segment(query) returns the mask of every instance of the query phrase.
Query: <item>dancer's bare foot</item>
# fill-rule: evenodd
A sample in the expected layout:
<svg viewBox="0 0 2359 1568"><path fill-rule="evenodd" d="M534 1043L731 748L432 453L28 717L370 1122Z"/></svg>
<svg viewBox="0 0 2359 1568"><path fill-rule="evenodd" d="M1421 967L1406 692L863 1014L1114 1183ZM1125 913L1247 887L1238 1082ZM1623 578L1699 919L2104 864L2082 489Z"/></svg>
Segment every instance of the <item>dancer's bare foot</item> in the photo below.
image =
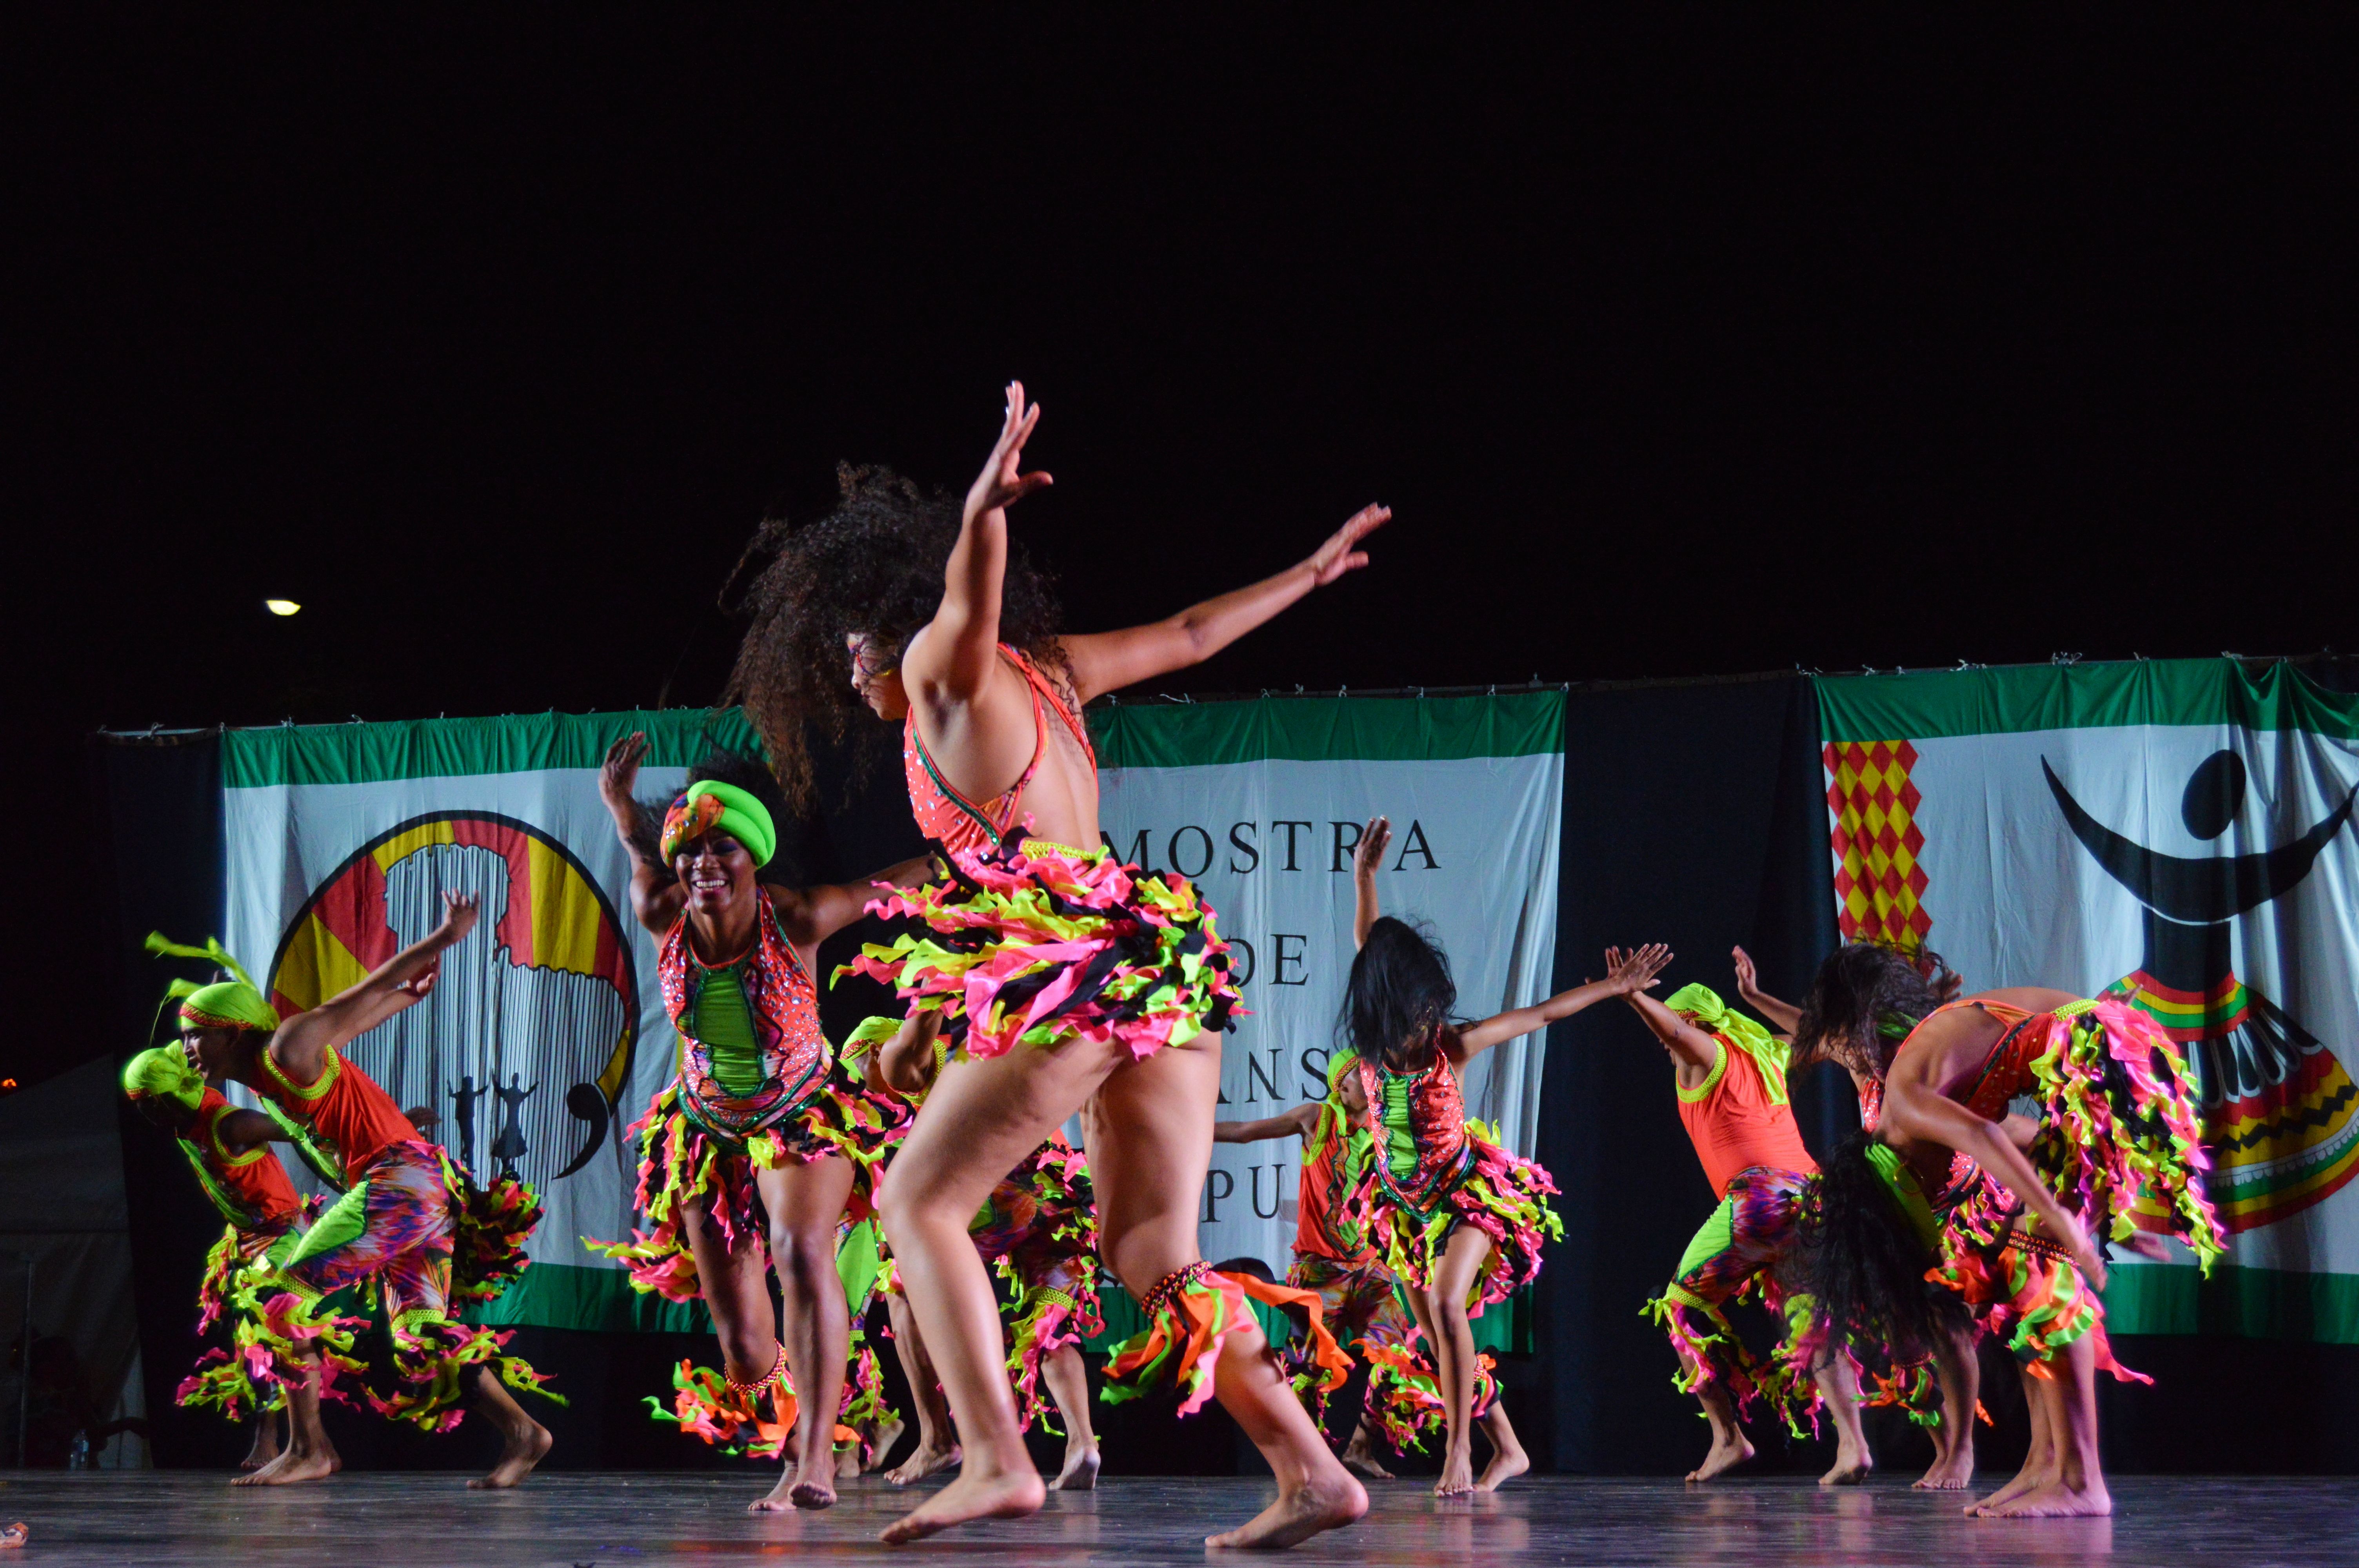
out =
<svg viewBox="0 0 2359 1568"><path fill-rule="evenodd" d="M291 1448L281 1453L279 1456L255 1472L234 1478L230 1485L236 1487L288 1485L326 1479L340 1468L340 1461L333 1452L318 1450L301 1454Z"/></svg>
<svg viewBox="0 0 2359 1568"><path fill-rule="evenodd" d="M788 1500L795 1509L808 1510L823 1509L834 1506L839 1498L831 1476L826 1481L797 1482L788 1490Z"/></svg>
<svg viewBox="0 0 2359 1568"><path fill-rule="evenodd" d="M987 1476L968 1466L948 1486L880 1533L878 1539L887 1544L906 1543L978 1519L1024 1517L1038 1510L1045 1500L1046 1489L1040 1476L1027 1468Z"/></svg>
<svg viewBox="0 0 2359 1568"><path fill-rule="evenodd" d="M1724 1442L1716 1436L1704 1462L1684 1477L1690 1483L1708 1482L1725 1471L1754 1457L1756 1452L1749 1441L1740 1432L1734 1434L1734 1442Z"/></svg>
<svg viewBox="0 0 2359 1568"><path fill-rule="evenodd" d="M855 1442L839 1446L836 1452L835 1480L841 1482L855 1479L862 1473L861 1446Z"/></svg>
<svg viewBox="0 0 2359 1568"><path fill-rule="evenodd" d="M946 1449L930 1449L922 1444L908 1460L886 1474L888 1483L897 1487L903 1487L962 1463L962 1454L960 1445L954 1443Z"/></svg>
<svg viewBox="0 0 2359 1568"><path fill-rule="evenodd" d="M1961 1511L1973 1517L2002 1507L2026 1493L2056 1484L2061 1478L2052 1467L2028 1465L1999 1490L1978 1501L1966 1504Z"/></svg>
<svg viewBox="0 0 2359 1568"><path fill-rule="evenodd" d="M1470 1449L1452 1448L1446 1451L1440 1477L1434 1489L1436 1496L1462 1496L1471 1493L1474 1488Z"/></svg>
<svg viewBox="0 0 2359 1568"><path fill-rule="evenodd" d="M1372 1447L1364 1444L1355 1444L1348 1446L1340 1456L1341 1461L1348 1471L1359 1476L1376 1479L1393 1479L1392 1473L1384 1467L1375 1454Z"/></svg>
<svg viewBox="0 0 2359 1568"><path fill-rule="evenodd" d="M1506 1481L1527 1471L1529 1467L1528 1457L1519 1443L1512 1441L1502 1445L1495 1437L1493 1456L1476 1483L1476 1489L1487 1492L1495 1490Z"/></svg>
<svg viewBox="0 0 2359 1568"><path fill-rule="evenodd" d="M1971 1451L1940 1454L1925 1474L1911 1485L1916 1489L1948 1490L1964 1490L1971 1483L1974 1466Z"/></svg>
<svg viewBox="0 0 2359 1568"><path fill-rule="evenodd" d="M1317 1533L1355 1522L1368 1511L1365 1489L1339 1465L1327 1476L1284 1492L1259 1515L1241 1528L1205 1538L1206 1547L1217 1549L1277 1550L1291 1547Z"/></svg>
<svg viewBox="0 0 2359 1568"><path fill-rule="evenodd" d="M897 1415L886 1424L876 1430L868 1447L867 1455L862 1466L863 1473L871 1473L883 1467L887 1457L906 1430L906 1422Z"/></svg>
<svg viewBox="0 0 2359 1568"><path fill-rule="evenodd" d="M468 1481L468 1489L505 1489L519 1485L549 1453L553 1442L551 1434L538 1422L528 1422L524 1430L507 1435L499 1459L486 1475Z"/></svg>
<svg viewBox="0 0 2359 1568"><path fill-rule="evenodd" d="M257 1470L277 1457L280 1451L277 1435L278 1418L276 1412L266 1412L257 1422L255 1433L248 1453L240 1464L240 1469L249 1471Z"/></svg>
<svg viewBox="0 0 2359 1568"><path fill-rule="evenodd" d="M2069 1487L2060 1479L2030 1489L2002 1503L1987 1503L1975 1510L1979 1518L2057 1518L2105 1516L2111 1514L2111 1497L2101 1482L2079 1488Z"/></svg>
<svg viewBox="0 0 2359 1568"><path fill-rule="evenodd" d="M1100 1453L1095 1442L1081 1446L1069 1445L1062 1470L1050 1487L1053 1491L1093 1491L1101 1463Z"/></svg>
<svg viewBox="0 0 2359 1568"><path fill-rule="evenodd" d="M792 1500L796 1466L790 1462L785 1467L778 1481L770 1492L761 1498L747 1505L747 1511L754 1513L784 1513L792 1511L795 1506Z"/></svg>
<svg viewBox="0 0 2359 1568"><path fill-rule="evenodd" d="M19 1521L0 1528L0 1550L23 1549L30 1537L27 1523Z"/></svg>
<svg viewBox="0 0 2359 1568"><path fill-rule="evenodd" d="M1827 1487L1859 1485L1868 1477L1874 1468L1872 1458L1863 1446L1854 1445L1847 1434L1839 1440L1837 1455L1832 1468L1819 1478L1819 1486Z"/></svg>

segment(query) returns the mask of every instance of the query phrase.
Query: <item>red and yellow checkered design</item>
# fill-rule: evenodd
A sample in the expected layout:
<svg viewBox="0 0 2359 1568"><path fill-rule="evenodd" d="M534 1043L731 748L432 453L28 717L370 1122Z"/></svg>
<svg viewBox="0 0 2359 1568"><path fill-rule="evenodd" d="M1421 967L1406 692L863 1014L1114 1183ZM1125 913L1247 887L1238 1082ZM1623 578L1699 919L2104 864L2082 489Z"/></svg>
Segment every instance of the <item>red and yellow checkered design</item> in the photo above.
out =
<svg viewBox="0 0 2359 1568"><path fill-rule="evenodd" d="M1918 860L1925 839L1912 818L1921 797L1908 777L1919 754L1908 741L1827 743L1821 755L1827 774L1839 925L1845 940L1877 939L1910 946L1922 944L1933 922L1923 903L1928 880Z"/></svg>

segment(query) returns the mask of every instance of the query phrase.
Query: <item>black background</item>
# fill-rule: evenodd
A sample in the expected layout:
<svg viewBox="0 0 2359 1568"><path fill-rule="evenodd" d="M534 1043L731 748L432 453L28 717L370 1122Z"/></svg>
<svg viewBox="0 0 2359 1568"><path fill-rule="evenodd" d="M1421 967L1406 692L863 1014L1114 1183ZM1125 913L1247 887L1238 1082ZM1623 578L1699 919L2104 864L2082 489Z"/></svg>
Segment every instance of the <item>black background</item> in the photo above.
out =
<svg viewBox="0 0 2359 1568"><path fill-rule="evenodd" d="M1603 678L2347 646L2353 545L2353 54L2346 11L1985 11L1947 18L1689 11L1650 21L1237 13L1118 26L1080 10L758 24L727 13L629 19L550 8L355 13L18 7L0 17L8 243L10 820L20 825L8 946L21 966L0 1073L27 1083L109 1047L92 1021L120 1004L111 824L86 737L94 729L709 702L734 643L712 597L757 516L823 510L841 458L961 486L989 444L1004 379L1021 375L1048 410L1032 454L1060 482L1018 514L1084 630L1159 613L1293 560L1364 501L1397 507L1371 568L1166 687L1201 690ZM1711 730L1626 740L1625 769L1767 765ZM1698 922L1697 941L1753 932L1734 906ZM1649 824L1630 824L1629 856L1676 860ZM2267 1369L2212 1357L2225 1387Z"/></svg>

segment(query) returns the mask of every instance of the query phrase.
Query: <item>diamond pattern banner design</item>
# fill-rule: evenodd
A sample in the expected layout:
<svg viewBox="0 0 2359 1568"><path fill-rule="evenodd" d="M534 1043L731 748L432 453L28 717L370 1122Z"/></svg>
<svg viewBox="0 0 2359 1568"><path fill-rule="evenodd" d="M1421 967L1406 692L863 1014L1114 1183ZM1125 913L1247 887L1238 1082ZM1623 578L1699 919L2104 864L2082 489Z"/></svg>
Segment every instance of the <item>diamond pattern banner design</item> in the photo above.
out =
<svg viewBox="0 0 2359 1568"><path fill-rule="evenodd" d="M1913 817L1921 796L1908 777L1919 754L1908 740L1830 743L1823 747L1839 926L1845 940L1880 939L1914 946L1923 942L1933 922L1923 903L1928 880L1918 860L1925 840Z"/></svg>

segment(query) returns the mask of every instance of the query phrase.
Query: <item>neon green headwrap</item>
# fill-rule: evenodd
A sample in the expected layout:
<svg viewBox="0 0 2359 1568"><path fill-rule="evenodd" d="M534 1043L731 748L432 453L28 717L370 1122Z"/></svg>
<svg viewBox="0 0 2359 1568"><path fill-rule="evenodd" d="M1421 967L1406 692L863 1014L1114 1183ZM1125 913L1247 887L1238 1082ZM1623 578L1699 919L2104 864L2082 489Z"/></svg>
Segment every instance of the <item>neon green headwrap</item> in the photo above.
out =
<svg viewBox="0 0 2359 1568"><path fill-rule="evenodd" d="M1358 1058L1355 1053L1331 1051L1326 1073L1329 1100L1337 1099L1340 1096L1343 1076L1357 1067Z"/></svg>
<svg viewBox="0 0 2359 1568"><path fill-rule="evenodd" d="M185 1054L179 1047L162 1046L147 1049L130 1058L122 1074L122 1085L126 1097L136 1101L151 1098L176 1100L192 1113L201 1106L205 1084L203 1077L188 1062Z"/></svg>
<svg viewBox="0 0 2359 1568"><path fill-rule="evenodd" d="M236 959L224 949L217 938L209 937L202 946L173 943L158 933L151 933L145 943L148 951L157 955L206 958L229 970L236 979L207 985L179 979L168 985L167 1000L180 999L179 1015L185 1024L246 1029L268 1033L277 1030L281 1019Z"/></svg>
<svg viewBox="0 0 2359 1568"><path fill-rule="evenodd" d="M660 838L661 852L669 861L680 846L713 829L727 833L743 844L758 867L768 862L776 849L776 830L769 810L748 791L724 783L708 780L690 784L667 812Z"/></svg>
<svg viewBox="0 0 2359 1568"><path fill-rule="evenodd" d="M1788 1104L1786 1076L1789 1054L1789 1045L1774 1038L1761 1023L1728 1007L1715 991L1701 984L1689 984L1671 995L1663 1005L1710 1033L1721 1034L1743 1048L1756 1061L1773 1104Z"/></svg>

